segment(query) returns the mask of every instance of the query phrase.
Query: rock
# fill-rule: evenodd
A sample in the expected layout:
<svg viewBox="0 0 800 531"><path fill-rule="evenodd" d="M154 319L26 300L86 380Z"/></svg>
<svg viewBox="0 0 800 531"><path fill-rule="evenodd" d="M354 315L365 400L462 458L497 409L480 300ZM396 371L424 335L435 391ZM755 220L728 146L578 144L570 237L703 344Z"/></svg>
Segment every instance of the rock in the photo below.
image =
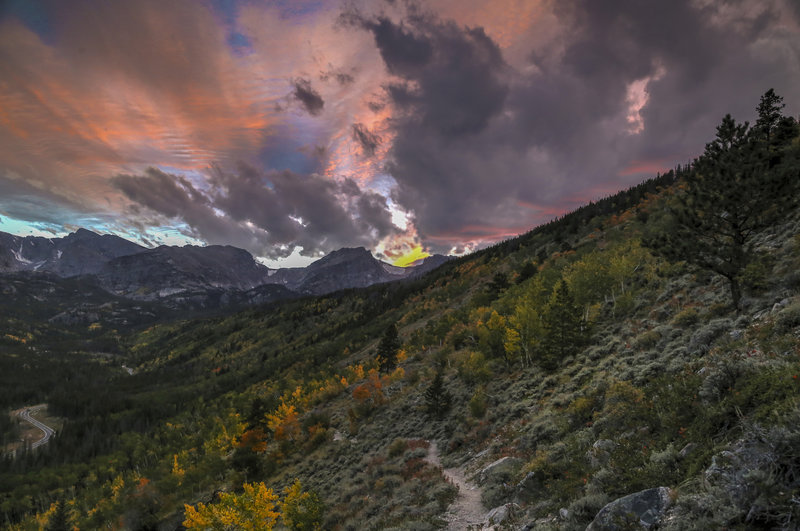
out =
<svg viewBox="0 0 800 531"><path fill-rule="evenodd" d="M559 509L559 516L562 520L566 521L569 517L569 513L568 509L564 508L560 508L562 509Z"/></svg>
<svg viewBox="0 0 800 531"><path fill-rule="evenodd" d="M624 524L637 524L646 530L658 524L666 511L672 504L671 490L667 487L658 487L631 494L611 502L601 509L586 529L586 531L615 531L630 528Z"/></svg>
<svg viewBox="0 0 800 531"><path fill-rule="evenodd" d="M783 309L784 308L789 305L790 301L788 298L785 298L778 302L777 302L773 305L770 313L776 313Z"/></svg>
<svg viewBox="0 0 800 531"><path fill-rule="evenodd" d="M754 321L758 321L762 319L767 315L769 314L770 310L766 309L755 312L753 315L753 319Z"/></svg>
<svg viewBox="0 0 800 531"><path fill-rule="evenodd" d="M485 527L490 527L494 525L499 525L504 523L512 517L515 512L519 510L519 505L512 503L508 503L495 508L489 511L486 516L485 523L486 521Z"/></svg>
<svg viewBox="0 0 800 531"><path fill-rule="evenodd" d="M740 507L745 507L752 494L752 489L749 484L752 474L759 470L769 469L778 458L768 444L760 441L738 441L728 450L724 450L713 456L711 464L704 472L704 477L706 484L724 490L733 502Z"/></svg>
<svg viewBox="0 0 800 531"><path fill-rule="evenodd" d="M730 330L729 336L732 341L736 341L742 338L743 336L743 330L739 329L735 329L731 331Z"/></svg>
<svg viewBox="0 0 800 531"><path fill-rule="evenodd" d="M503 476L511 476L520 468L523 463L521 459L514 457L506 456L488 465L480 472L478 480L479 484L483 484L489 480L498 479L498 477L501 481Z"/></svg>
<svg viewBox="0 0 800 531"><path fill-rule="evenodd" d="M683 447L680 451L678 455L679 459L683 459L685 458L693 452L697 447L697 443L689 443Z"/></svg>

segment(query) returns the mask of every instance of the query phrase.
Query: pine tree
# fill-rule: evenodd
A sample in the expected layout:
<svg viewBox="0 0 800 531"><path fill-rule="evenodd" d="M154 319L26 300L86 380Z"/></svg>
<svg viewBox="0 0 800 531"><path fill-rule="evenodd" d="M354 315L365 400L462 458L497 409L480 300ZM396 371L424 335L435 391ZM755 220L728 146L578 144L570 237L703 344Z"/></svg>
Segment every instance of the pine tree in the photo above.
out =
<svg viewBox="0 0 800 531"><path fill-rule="evenodd" d="M705 151L683 175L683 183L670 208L672 220L669 227L661 234L644 242L667 259L686 261L727 278L734 309L740 310L742 272L754 258L754 238L759 232L777 221L797 204L799 176L797 170L785 166L775 152L778 147L770 140L770 134L783 121L779 116L781 99L770 90L763 96L759 108L759 119L755 128L749 129L747 123L739 124L727 114L718 129L715 140L706 145Z"/></svg>
<svg viewBox="0 0 800 531"><path fill-rule="evenodd" d="M433 381L424 394L427 412L430 416L438 419L442 419L451 406L452 398L450 394L444 387L443 370L439 368Z"/></svg>
<svg viewBox="0 0 800 531"><path fill-rule="evenodd" d="M396 325L393 323L385 330L378 347L377 353L382 372L387 372L391 371L396 367L397 361L397 354L401 346Z"/></svg>
<svg viewBox="0 0 800 531"><path fill-rule="evenodd" d="M768 144L770 142L773 131L775 131L782 117L781 110L786 106L783 103L783 98L775 93L773 89L769 89L761 98L757 110L759 117L754 126L754 130L757 135L761 135Z"/></svg>
<svg viewBox="0 0 800 531"><path fill-rule="evenodd" d="M582 318L582 310L575 302L568 285L565 281L561 280L555 288L542 317L544 332L542 343L542 352L539 362L542 367L549 370L555 369L560 361L567 356L576 354L583 343L586 332L586 324Z"/></svg>
<svg viewBox="0 0 800 531"><path fill-rule="evenodd" d="M54 510L49 519L46 529L48 531L67 531L71 529L70 518L67 505L63 500L58 500Z"/></svg>

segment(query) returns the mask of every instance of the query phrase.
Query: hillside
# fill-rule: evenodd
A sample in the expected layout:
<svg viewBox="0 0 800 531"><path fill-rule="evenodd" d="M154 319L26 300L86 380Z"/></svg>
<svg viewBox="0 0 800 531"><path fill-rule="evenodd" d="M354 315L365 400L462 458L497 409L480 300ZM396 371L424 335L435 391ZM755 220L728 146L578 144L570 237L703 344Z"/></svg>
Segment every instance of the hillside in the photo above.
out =
<svg viewBox="0 0 800 531"><path fill-rule="evenodd" d="M699 209L697 169L714 160L709 151L699 161L582 208L519 237L447 263L418 279L277 302L222 317L163 324L118 336L119 353L102 359L75 348L71 365L85 370L35 397L66 422L54 441L39 451L3 461L0 470L0 512L7 527L32 530L63 517L82 528L177 529L182 525L214 529L256 517L300 529L457 529L464 524L465 490L453 486L463 480L478 485L469 505L487 524L521 529L629 529L656 522L660 529L795 528L800 520L800 378L800 211L797 207L800 148L796 121L786 118L781 123L791 134L762 143L756 127L741 148L759 156L736 162L741 169L766 159L754 185L737 177L708 204L723 206L722 222L761 197L758 184L777 175L778 192L792 200L770 213L766 208L742 244L717 232L718 257L732 241L733 252L747 255L733 275L742 297L732 300L732 282L693 246L681 250L684 260L670 257L676 248L664 235L681 234L686 205ZM35 346L39 338L32 332L25 346Z"/></svg>

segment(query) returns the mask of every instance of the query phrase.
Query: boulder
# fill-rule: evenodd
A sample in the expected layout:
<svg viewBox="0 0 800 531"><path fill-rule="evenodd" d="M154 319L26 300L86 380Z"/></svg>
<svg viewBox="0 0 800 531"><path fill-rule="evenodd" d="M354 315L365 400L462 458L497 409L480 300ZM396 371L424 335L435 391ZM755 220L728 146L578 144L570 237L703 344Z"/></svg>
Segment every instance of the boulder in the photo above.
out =
<svg viewBox="0 0 800 531"><path fill-rule="evenodd" d="M666 511L672 503L671 490L667 487L658 487L631 494L611 502L601 509L586 529L586 531L614 531L630 528L630 524L638 525L645 529L649 529L658 524Z"/></svg>
<svg viewBox="0 0 800 531"><path fill-rule="evenodd" d="M490 480L498 480L502 481L511 476L522 466L523 462L521 459L514 457L508 456L501 458L485 467L479 474L478 481L481 485Z"/></svg>
<svg viewBox="0 0 800 531"><path fill-rule="evenodd" d="M512 503L509 503L496 507L488 512L485 519L484 527L489 528L492 526L501 525L507 522L513 516L515 512L519 510L519 505Z"/></svg>
<svg viewBox="0 0 800 531"><path fill-rule="evenodd" d="M698 443L690 442L683 447L680 451L678 455L679 459L684 459L692 453L698 446Z"/></svg>

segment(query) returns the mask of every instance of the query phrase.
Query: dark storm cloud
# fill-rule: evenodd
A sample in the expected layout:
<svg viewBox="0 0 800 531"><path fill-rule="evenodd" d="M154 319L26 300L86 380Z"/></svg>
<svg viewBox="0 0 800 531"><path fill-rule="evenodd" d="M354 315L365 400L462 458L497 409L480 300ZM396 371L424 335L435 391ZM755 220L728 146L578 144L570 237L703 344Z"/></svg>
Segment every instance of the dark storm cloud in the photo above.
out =
<svg viewBox="0 0 800 531"><path fill-rule="evenodd" d="M362 190L352 179L339 184L314 174L300 174L289 171L263 172L242 163L234 173L214 167L211 178L212 190L206 193L200 191L186 178L151 168L142 175L119 175L112 180L113 185L132 201L168 218L180 218L191 228L195 236L211 243L227 243L246 248L257 255L275 258L289 256L296 246L303 246L303 254L310 256L353 245L373 246L382 238L396 231L384 198L375 193Z"/></svg>
<svg viewBox="0 0 800 531"><path fill-rule="evenodd" d="M402 21L348 14L348 22L371 32L384 63L396 79L385 87L386 97L400 113L394 121L395 133L388 168L398 184L395 200L412 212L422 238L440 250L479 232L503 234L502 228L520 227L543 221L564 209L620 189L656 173L638 174L628 167L667 168L691 159L709 141L720 118L729 111L741 119L750 119L760 94L773 85L781 95L800 92L798 43L777 27L779 2L765 4L759 11L746 2L709 3L706 7L688 0L658 3L621 0L610 2L585 1L550 4L566 31L546 47L530 50L531 65L507 65L497 44L480 28L469 28L414 10ZM648 94L632 91L636 81Z"/></svg>
<svg viewBox="0 0 800 531"><path fill-rule="evenodd" d="M324 105L324 101L320 94L311 86L310 80L302 78L298 78L293 81L294 88L292 95L306 110L310 114L316 116L322 112Z"/></svg>
<svg viewBox="0 0 800 531"><path fill-rule="evenodd" d="M352 84L355 80L353 75L339 69L332 69L328 71L321 72L319 77L321 81L327 81L331 79L335 80L340 86L344 86Z"/></svg>
<svg viewBox="0 0 800 531"><path fill-rule="evenodd" d="M210 199L197 190L188 180L183 177L166 173L156 168L148 168L143 175L133 175L121 174L112 178L111 183L136 205L140 205L167 218L183 220L193 231L192 235L200 237L213 244L228 244L252 249L257 237L252 230L244 229L230 219L216 215Z"/></svg>
<svg viewBox="0 0 800 531"><path fill-rule="evenodd" d="M360 123L357 123L352 125L353 139L357 141L361 146L365 154L368 156L374 155L375 151L381 142L380 136L370 131L367 127Z"/></svg>
<svg viewBox="0 0 800 531"><path fill-rule="evenodd" d="M404 112L412 113L425 127L437 130L442 135L462 136L480 132L501 108L509 90L502 74L505 66L500 50L481 28L461 28L452 22L443 22L431 17L416 16L408 26L402 23L396 24L384 17L373 21L355 18L362 27L372 32L379 51L389 71L408 82L389 84L388 93L394 105Z"/></svg>

